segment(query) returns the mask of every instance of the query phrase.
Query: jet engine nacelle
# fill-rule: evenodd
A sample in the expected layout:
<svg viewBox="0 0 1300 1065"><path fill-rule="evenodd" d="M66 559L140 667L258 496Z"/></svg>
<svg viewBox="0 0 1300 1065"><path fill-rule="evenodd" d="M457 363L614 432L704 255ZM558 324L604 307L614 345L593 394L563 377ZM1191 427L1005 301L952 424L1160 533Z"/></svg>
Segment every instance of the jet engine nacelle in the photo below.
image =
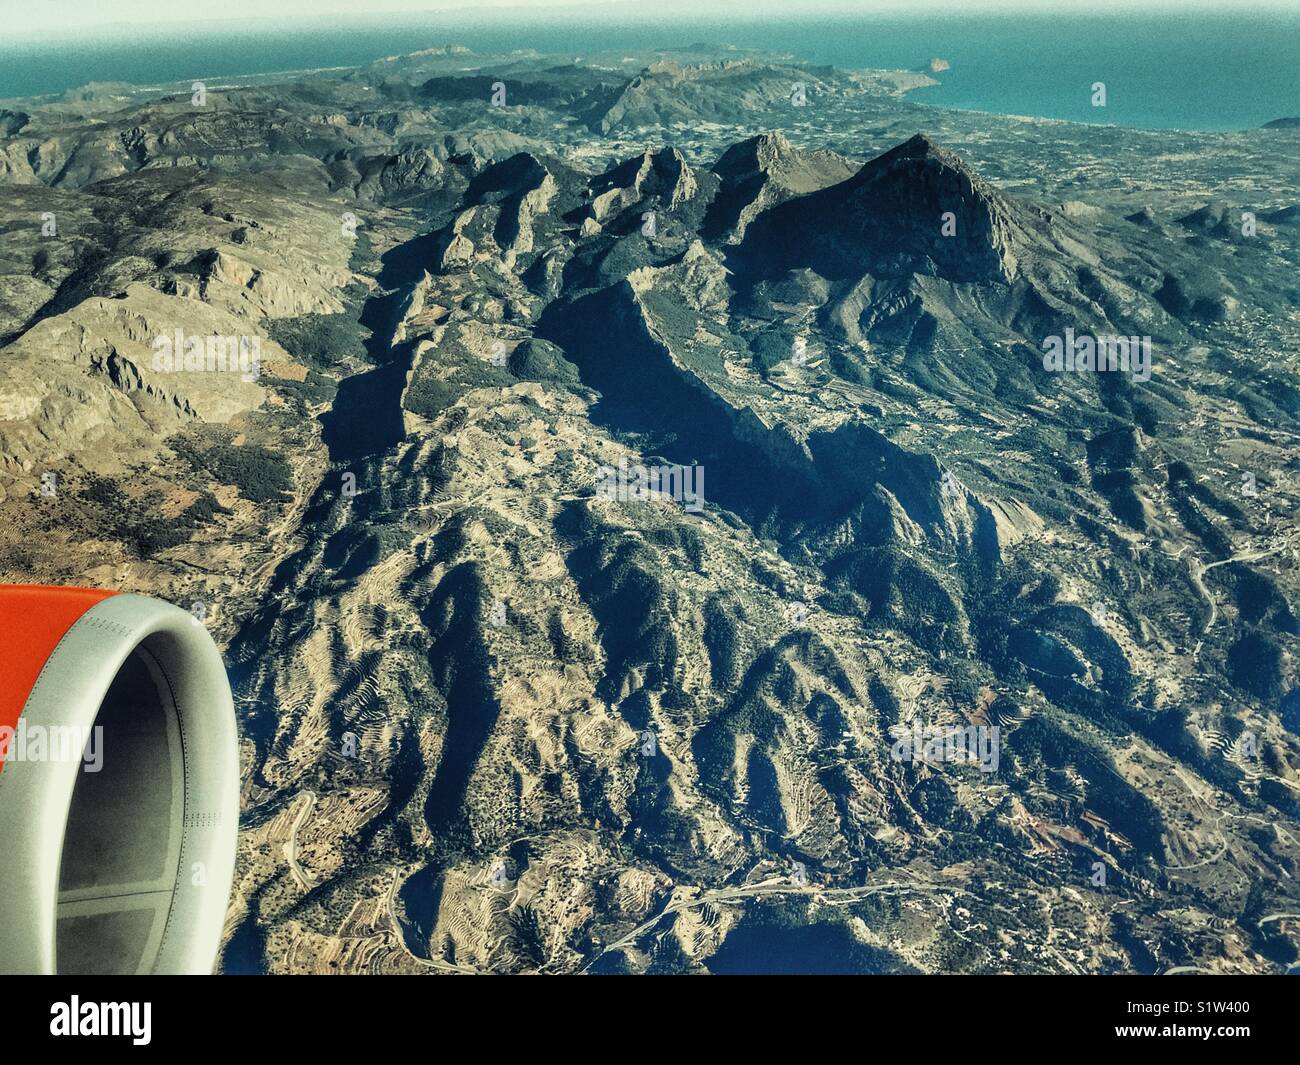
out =
<svg viewBox="0 0 1300 1065"><path fill-rule="evenodd" d="M32 586L0 586L0 905L0 973L139 974L211 973L215 963L232 885L238 812L238 755L233 703L222 659L208 632L190 614L157 600L131 594Z"/></svg>

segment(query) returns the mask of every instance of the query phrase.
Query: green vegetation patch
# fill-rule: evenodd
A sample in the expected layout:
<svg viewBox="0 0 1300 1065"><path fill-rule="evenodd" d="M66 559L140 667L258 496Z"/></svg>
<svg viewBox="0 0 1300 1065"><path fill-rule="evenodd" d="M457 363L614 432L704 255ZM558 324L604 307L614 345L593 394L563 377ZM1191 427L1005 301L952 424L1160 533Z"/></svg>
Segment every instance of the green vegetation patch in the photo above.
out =
<svg viewBox="0 0 1300 1065"><path fill-rule="evenodd" d="M140 557L149 557L188 541L196 529L220 515L229 513L210 492L205 491L179 515L169 517L162 513L163 495L154 489L139 498L131 498L114 479L91 474L78 496L88 506L103 536L129 544Z"/></svg>
<svg viewBox="0 0 1300 1065"><path fill-rule="evenodd" d="M283 456L259 444L249 443L239 445L223 442L204 446L184 436L174 436L167 441L169 447L193 466L198 471L206 473L219 483L234 485L242 496L255 503L286 502L294 485L291 466Z"/></svg>

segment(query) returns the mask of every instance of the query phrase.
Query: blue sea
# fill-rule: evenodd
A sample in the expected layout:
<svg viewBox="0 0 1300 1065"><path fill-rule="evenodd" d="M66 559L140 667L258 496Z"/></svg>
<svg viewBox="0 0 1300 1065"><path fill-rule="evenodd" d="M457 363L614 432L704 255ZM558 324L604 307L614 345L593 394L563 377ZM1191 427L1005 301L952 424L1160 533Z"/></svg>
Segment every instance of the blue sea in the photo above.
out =
<svg viewBox="0 0 1300 1065"><path fill-rule="evenodd" d="M482 53L526 49L572 56L614 50L669 48L700 42L791 54L801 60L844 67L919 68L938 56L951 64L936 87L918 91L913 99L943 106L1139 127L1225 130L1253 127L1275 118L1300 115L1300 7L1294 10L1151 12L891 15L788 15L760 18L643 20L610 8L554 11L547 15L494 12L313 20L310 24L265 22L208 23L191 30L143 31L107 28L87 40L0 41L0 98L61 92L93 81L119 81L144 85L363 64L380 57L455 42ZM1106 84L1107 107L1093 107L1091 86L1100 80Z"/></svg>

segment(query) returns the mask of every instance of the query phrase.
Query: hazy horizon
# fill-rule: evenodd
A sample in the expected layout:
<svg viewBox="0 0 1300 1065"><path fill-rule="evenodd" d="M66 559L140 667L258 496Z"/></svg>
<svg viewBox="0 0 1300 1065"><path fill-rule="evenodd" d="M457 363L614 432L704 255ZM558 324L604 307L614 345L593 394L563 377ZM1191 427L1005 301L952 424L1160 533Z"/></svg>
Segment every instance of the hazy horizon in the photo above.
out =
<svg viewBox="0 0 1300 1065"><path fill-rule="evenodd" d="M0 3L9 42L29 45L35 42L64 43L67 34L177 30L228 32L239 25L262 24L292 25L325 20L361 24L380 22L390 16L482 15L486 21L513 15L581 15L602 8L619 22L682 23L730 17L742 22L824 15L899 16L929 13L971 16L1058 13L1118 16L1163 13L1293 12L1296 5L1288 0L1143 0L1054 0L1045 3L1020 0L763 0L487 0L380 0L361 12L333 0L227 0L220 18L195 18L191 11L164 0L116 0L106 7L101 0L65 0L56 8L19 5L15 0Z"/></svg>
<svg viewBox="0 0 1300 1065"><path fill-rule="evenodd" d="M484 58L531 51L544 55L611 59L698 44L788 57L841 69L920 69L936 56L950 64L937 84L917 93L916 102L987 112L1146 128L1237 129L1300 113L1295 74L1300 13L1263 6L1225 10L1222 5L1187 5L1176 18L1163 7L1127 8L1109 18L1076 3L1051 8L990 2L973 7L898 5L849 9L834 0L739 11L731 3L686 9L625 2L585 5L539 0L528 7L448 8L440 14L410 11L296 19L283 14L300 0L280 0L267 18L117 26L84 33L57 33L12 40L0 68L0 99L19 100L66 92L91 84L184 85L197 78L213 83L364 66L386 57L457 44ZM1077 90L1101 78L1114 91L1103 116ZM135 0L130 8L114 7L118 14L148 10L156 0Z"/></svg>

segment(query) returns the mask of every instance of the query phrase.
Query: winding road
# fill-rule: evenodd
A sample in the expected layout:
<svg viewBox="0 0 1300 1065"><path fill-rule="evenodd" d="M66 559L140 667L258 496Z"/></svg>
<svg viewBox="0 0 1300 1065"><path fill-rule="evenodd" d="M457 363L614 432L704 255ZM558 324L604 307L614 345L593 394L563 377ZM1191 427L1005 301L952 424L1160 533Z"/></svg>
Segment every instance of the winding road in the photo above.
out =
<svg viewBox="0 0 1300 1065"><path fill-rule="evenodd" d="M828 901L850 902L888 891L913 892L939 894L968 894L964 889L952 886L940 887L909 882L886 883L845 888L827 888L810 885L796 885L784 880L770 880L754 884L715 889L695 895L674 895L661 910L617 940L607 945L579 971L585 975L599 959L609 953L629 946L649 932L668 915L712 903L727 903L758 896L799 894L819 897Z"/></svg>

